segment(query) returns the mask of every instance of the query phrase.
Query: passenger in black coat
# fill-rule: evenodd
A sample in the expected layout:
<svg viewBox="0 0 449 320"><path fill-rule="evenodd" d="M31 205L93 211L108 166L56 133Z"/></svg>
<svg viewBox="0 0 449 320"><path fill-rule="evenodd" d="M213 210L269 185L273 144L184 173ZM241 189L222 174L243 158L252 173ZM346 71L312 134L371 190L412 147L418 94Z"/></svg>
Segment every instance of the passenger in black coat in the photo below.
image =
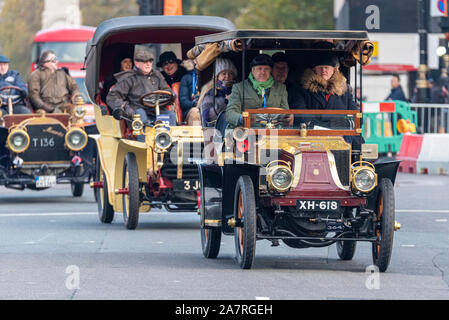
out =
<svg viewBox="0 0 449 320"><path fill-rule="evenodd" d="M340 72L338 68L339 64L338 57L331 53L326 53L317 55L311 69L306 69L303 74L300 82L293 85L289 92L289 105L291 109L314 109L337 110L357 110L358 108L346 79ZM321 116L316 119L295 119L295 126L299 126L303 121L309 125L314 125L336 128L337 126L343 129L350 129L352 123L346 120L325 116ZM346 141L353 144L353 148L361 149L361 138L345 137Z"/></svg>

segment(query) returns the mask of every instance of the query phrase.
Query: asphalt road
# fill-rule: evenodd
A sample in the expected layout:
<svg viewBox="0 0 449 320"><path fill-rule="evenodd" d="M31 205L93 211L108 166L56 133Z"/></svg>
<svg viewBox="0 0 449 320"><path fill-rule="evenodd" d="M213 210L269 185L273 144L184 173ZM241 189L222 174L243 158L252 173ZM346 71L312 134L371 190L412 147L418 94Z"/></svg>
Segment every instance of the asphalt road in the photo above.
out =
<svg viewBox="0 0 449 320"><path fill-rule="evenodd" d="M0 187L0 299L185 299L238 299L289 299L449 299L449 177L399 174L396 186L396 219L403 227L395 233L393 254L389 269L383 274L371 273L371 244L360 242L353 261L339 261L335 246L315 249L294 249L282 244L278 247L272 247L269 241L257 241L256 259L252 270L240 270L234 259L234 239L224 235L218 259L209 260L202 257L199 228L199 217L192 213L168 213L156 210L141 215L138 230L131 231L124 228L121 214L117 214L112 224L100 224L92 191L87 187L82 198L72 198L69 186L61 186L41 192L11 190Z"/></svg>

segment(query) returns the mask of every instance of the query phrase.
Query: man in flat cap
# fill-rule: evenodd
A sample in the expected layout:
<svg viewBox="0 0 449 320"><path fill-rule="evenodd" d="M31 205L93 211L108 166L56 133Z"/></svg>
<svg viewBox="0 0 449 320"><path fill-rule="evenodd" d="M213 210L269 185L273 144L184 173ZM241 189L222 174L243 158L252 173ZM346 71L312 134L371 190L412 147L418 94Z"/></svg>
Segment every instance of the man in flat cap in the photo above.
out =
<svg viewBox="0 0 449 320"><path fill-rule="evenodd" d="M115 74L117 82L111 89L108 94L106 100L109 107L113 110L120 108L124 110L129 118L132 119L135 113L140 114L142 120L144 125L155 118L155 114L154 109L145 107L140 103L139 98L143 95L156 90L166 90L171 92L171 89L160 72L153 69L154 56L148 48L137 48L134 53L134 66L131 70L125 71ZM161 108L161 114L165 114L169 115L170 125L176 125L176 115L171 111Z"/></svg>
<svg viewBox="0 0 449 320"><path fill-rule="evenodd" d="M21 95L23 99L27 97L28 93L28 90L20 75L18 71L9 69L9 58L3 55L0 55L0 89L10 86L14 86L20 88L21 90L12 89L11 92L5 91L1 92L4 94ZM23 100L13 105L13 114L23 114L30 113L30 110L24 105ZM7 101L3 101L3 105L1 106L1 110L4 115L8 113Z"/></svg>

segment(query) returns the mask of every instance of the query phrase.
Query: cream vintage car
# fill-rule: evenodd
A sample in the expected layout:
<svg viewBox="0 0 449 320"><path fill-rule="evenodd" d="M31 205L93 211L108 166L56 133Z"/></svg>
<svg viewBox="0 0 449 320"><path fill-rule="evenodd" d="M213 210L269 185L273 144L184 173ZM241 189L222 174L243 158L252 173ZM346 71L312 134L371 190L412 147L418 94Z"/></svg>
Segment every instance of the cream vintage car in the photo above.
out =
<svg viewBox="0 0 449 320"><path fill-rule="evenodd" d="M197 211L197 193L199 189L198 170L194 159L200 158L203 146L203 131L201 126L188 126L179 118L176 126L170 126L159 110L168 106L179 115L179 104L176 96L166 91L149 92L140 98L143 106L155 109L157 120L145 127L137 114L133 119L128 119L122 114L112 112L105 102L100 100L102 89L100 85L107 75L113 71L114 60L119 52L127 52L132 56L136 45L144 45L153 49L157 58L162 51L172 50L185 59L186 51L193 46L196 36L235 29L233 24L224 18L201 16L140 16L111 19L100 24L88 45L86 60L86 86L92 101L95 101L95 116L99 135L94 136L98 150L97 173L95 180L91 185L95 190L98 206L99 220L104 223L112 223L115 212L122 212L126 229L134 229L138 226L139 214L148 211L152 208L164 208L168 211ZM137 136L145 137L138 141Z"/></svg>

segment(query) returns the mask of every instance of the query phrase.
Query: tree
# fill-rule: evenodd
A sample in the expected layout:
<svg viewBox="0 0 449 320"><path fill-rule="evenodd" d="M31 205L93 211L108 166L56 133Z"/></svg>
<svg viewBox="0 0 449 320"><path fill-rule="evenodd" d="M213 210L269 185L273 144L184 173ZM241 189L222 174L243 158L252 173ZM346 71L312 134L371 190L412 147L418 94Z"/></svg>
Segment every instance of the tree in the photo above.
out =
<svg viewBox="0 0 449 320"><path fill-rule="evenodd" d="M31 48L33 39L36 32L40 30L41 26L41 19L44 3L42 0L6 0L0 16L0 41L3 54L7 55L11 60L10 65L11 69L19 70L25 81L30 71L31 57Z"/></svg>
<svg viewBox="0 0 449 320"><path fill-rule="evenodd" d="M82 15L82 24L96 27L105 20L117 17L129 16L133 16L138 15L138 6L136 0L98 0L94 1L90 0L80 0L80 7Z"/></svg>
<svg viewBox="0 0 449 320"><path fill-rule="evenodd" d="M333 16L333 0L328 0L248 0L245 8L234 22L240 28L286 29L334 29Z"/></svg>

